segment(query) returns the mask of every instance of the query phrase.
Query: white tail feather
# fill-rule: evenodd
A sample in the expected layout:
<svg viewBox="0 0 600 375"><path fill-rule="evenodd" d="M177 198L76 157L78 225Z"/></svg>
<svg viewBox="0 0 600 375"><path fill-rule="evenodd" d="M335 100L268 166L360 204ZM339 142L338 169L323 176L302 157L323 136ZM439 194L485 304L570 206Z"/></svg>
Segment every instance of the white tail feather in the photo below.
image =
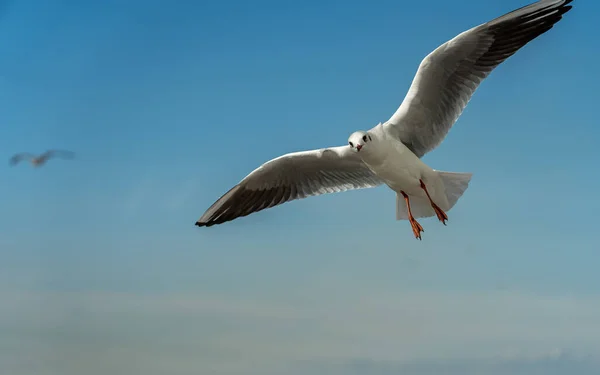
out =
<svg viewBox="0 0 600 375"><path fill-rule="evenodd" d="M444 189L445 196L447 201L447 205L442 204L442 201L437 204L447 212L452 208L467 189L473 173L463 173L453 172L435 171L439 177ZM410 202L411 212L415 218L424 218L436 215L427 197L423 194L418 196L411 195L409 198ZM401 194L396 193L396 220L408 220L408 212L404 198Z"/></svg>
<svg viewBox="0 0 600 375"><path fill-rule="evenodd" d="M472 173L464 173L452 172L436 171L444 184L446 196L449 206L448 210L454 206L458 200L464 193L468 187L470 181L472 177Z"/></svg>

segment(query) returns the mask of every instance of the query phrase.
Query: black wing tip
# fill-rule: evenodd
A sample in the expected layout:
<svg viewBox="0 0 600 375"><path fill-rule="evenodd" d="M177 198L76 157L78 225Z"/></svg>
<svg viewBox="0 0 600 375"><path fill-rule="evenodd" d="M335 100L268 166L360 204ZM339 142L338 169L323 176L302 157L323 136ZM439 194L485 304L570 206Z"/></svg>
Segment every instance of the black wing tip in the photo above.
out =
<svg viewBox="0 0 600 375"><path fill-rule="evenodd" d="M566 5L561 8L560 13L561 15L566 13L572 9L574 7L571 5ZM568 2L564 4L567 4L571 1Z"/></svg>
<svg viewBox="0 0 600 375"><path fill-rule="evenodd" d="M207 221L202 221L200 220L196 221L194 225L198 227L210 227L215 225L222 224L226 222L234 220L239 217L234 217L236 218L222 219L210 219Z"/></svg>
<svg viewBox="0 0 600 375"><path fill-rule="evenodd" d="M208 222L206 222L196 221L194 225L200 227L209 227L213 225L212 223Z"/></svg>
<svg viewBox="0 0 600 375"><path fill-rule="evenodd" d="M297 198L297 194L290 188L281 189L280 187L269 189L260 190L247 189L240 183L231 188L229 191L222 196L195 222L195 226L202 227L208 227L221 224L235 220L289 201Z"/></svg>
<svg viewBox="0 0 600 375"><path fill-rule="evenodd" d="M559 12L561 15L566 13L573 8L573 5L567 5L573 2L573 0L567 0L560 6L559 11Z"/></svg>
<svg viewBox="0 0 600 375"><path fill-rule="evenodd" d="M561 3L547 4L541 8L512 19L513 22L520 20L521 22L527 19L537 18L549 20L550 19L554 19L553 24L557 23L565 13L572 9L573 5L567 5L573 2L573 0L565 0ZM489 26L506 21L511 21L510 16L527 8L534 7L540 3L544 3L544 0L539 0L514 10L492 20L487 23Z"/></svg>

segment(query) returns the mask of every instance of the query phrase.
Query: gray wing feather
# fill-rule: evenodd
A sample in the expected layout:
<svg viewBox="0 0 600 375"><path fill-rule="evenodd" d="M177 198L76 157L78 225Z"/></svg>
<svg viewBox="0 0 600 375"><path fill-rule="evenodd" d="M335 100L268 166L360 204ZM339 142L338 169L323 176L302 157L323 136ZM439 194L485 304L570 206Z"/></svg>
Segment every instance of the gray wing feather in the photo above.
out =
<svg viewBox="0 0 600 375"><path fill-rule="evenodd" d="M356 189L375 187L383 183L362 161L348 146L292 153L281 156L264 164L252 172L215 202L194 225L201 226L210 226L219 224L297 199L302 199L307 197Z"/></svg>
<svg viewBox="0 0 600 375"><path fill-rule="evenodd" d="M34 155L33 155L29 153L20 153L13 155L9 160L9 164L11 165L15 165L19 163L21 161L25 159L29 159L30 160L34 158Z"/></svg>
<svg viewBox="0 0 600 375"><path fill-rule="evenodd" d="M63 150L49 150L45 152L39 157L45 160L49 159L52 157L61 157L65 159L70 159L74 158L75 153L71 151Z"/></svg>
<svg viewBox="0 0 600 375"><path fill-rule="evenodd" d="M443 140L464 109L479 85L496 67L532 40L551 29L572 6L566 6L573 0L541 0L466 31L440 46L423 59L405 98L396 112L384 125L385 130L399 139L416 155L420 157L437 147Z"/></svg>

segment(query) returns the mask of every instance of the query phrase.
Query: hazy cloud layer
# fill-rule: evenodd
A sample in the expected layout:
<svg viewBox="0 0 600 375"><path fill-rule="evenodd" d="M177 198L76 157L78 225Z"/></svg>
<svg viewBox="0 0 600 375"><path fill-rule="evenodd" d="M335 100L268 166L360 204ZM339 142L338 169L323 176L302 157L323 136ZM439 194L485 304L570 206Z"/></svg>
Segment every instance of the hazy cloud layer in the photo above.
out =
<svg viewBox="0 0 600 375"><path fill-rule="evenodd" d="M591 358L572 356L557 350L545 356L534 358L516 358L508 359L504 358L484 360L460 360L408 362L404 363L398 362L382 362L367 360L354 360L343 363L325 362L306 363L297 370L299 375L302 371L307 374L350 375L393 375L397 374L410 375L533 375L564 375L568 374L587 375L598 374L600 370L600 363Z"/></svg>
<svg viewBox="0 0 600 375"><path fill-rule="evenodd" d="M284 299L241 300L233 297L195 294L185 295L148 295L120 293L73 293L17 292L3 291L0 295L0 371L9 374L118 374L133 373L156 374L232 374L306 373L347 374L437 374L442 367L446 374L499 374L514 367L527 374L541 373L551 367L560 373L584 374L597 366L594 361L576 356L599 353L600 348L600 298L541 297L497 292L493 294L431 293L399 293L395 295L358 295L354 297L311 298L291 295Z"/></svg>

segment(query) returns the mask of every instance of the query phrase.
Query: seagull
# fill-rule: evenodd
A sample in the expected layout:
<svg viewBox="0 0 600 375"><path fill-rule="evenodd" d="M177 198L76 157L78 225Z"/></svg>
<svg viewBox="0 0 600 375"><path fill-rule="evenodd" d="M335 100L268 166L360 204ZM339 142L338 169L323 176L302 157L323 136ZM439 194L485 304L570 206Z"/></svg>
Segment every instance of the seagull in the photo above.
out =
<svg viewBox="0 0 600 375"><path fill-rule="evenodd" d="M12 156L9 160L10 165L14 166L23 160L27 160L31 163L33 167L38 167L46 163L50 158L59 156L65 159L71 159L74 157L74 153L70 151L56 150L49 150L37 156L29 153L19 153Z"/></svg>
<svg viewBox="0 0 600 375"><path fill-rule="evenodd" d="M384 123L380 122L368 131L356 131L349 136L347 145L285 154L263 164L249 174L217 200L194 224L200 227L210 227L297 199L355 189L370 188L385 184L396 193L396 220L409 220L415 239L421 240L424 229L416 219L436 216L445 226L448 219L447 213L457 202L468 187L472 174L434 170L420 159L441 144L481 83L496 67L528 43L549 30L572 8L570 0L540 0L463 32L441 45L423 59L403 101L392 116Z"/></svg>

